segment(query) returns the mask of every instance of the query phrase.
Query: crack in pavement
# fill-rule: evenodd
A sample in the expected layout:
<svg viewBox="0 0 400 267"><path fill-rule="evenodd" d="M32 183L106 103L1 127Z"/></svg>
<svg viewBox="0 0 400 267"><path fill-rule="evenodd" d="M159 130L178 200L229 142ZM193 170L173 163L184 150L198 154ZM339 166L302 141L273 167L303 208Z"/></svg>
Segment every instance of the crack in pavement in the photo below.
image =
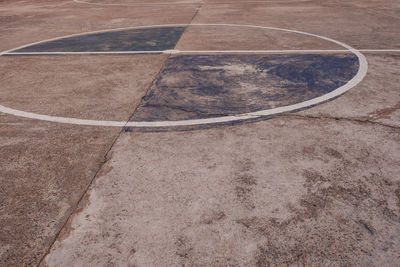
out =
<svg viewBox="0 0 400 267"><path fill-rule="evenodd" d="M164 68L167 61L170 56L171 56L172 52L168 54L168 55L162 63L160 68L158 72L155 76L149 87L147 89L145 94L139 103L135 108L132 114L127 120L125 124L116 135L109 147L107 149L102 161L101 161L99 166L95 173L77 202L71 207L71 211L67 218L62 225L52 240L51 243L37 265L37 266L41 266L43 262L46 257L50 252L55 243L59 238L63 230L68 224L72 220L73 216L77 211L78 207L82 204L84 198L87 194L94 181L95 181L103 167L106 163L108 161L108 157L117 140L123 133L126 126L134 115L138 108L142 104L143 100L148 94L150 90ZM195 12L190 21L187 25L190 25L195 17L198 13L202 6L202 4L196 8ZM183 32L180 38L182 38L184 32ZM179 39L176 44L178 45Z"/></svg>
<svg viewBox="0 0 400 267"><path fill-rule="evenodd" d="M37 265L37 266L41 266L43 262L46 257L50 252L55 243L59 238L63 230L68 224L72 218L72 215L75 214L78 208L81 204L85 196L90 189L91 186L101 170L105 164L108 160L108 156L110 153L117 140L123 131L124 126L121 129L116 135L113 140L111 144L107 149L102 161L101 161L99 166L92 178L89 182L84 191L79 198L79 200L71 207L71 211L67 218L57 232L50 245Z"/></svg>
<svg viewBox="0 0 400 267"><path fill-rule="evenodd" d="M317 115L306 115L289 113L287 114L282 114L278 117L289 117L293 118L310 119L328 120L343 121L351 122L355 123L372 124L390 128L395 129L400 129L400 126L393 125L384 123L378 121L374 121L364 117L339 117L335 116Z"/></svg>
<svg viewBox="0 0 400 267"><path fill-rule="evenodd" d="M144 107L161 107L165 108L199 115L208 116L211 118L214 116L220 116L242 117L265 118L267 119L289 117L291 118L312 119L329 120L342 121L346 121L355 123L372 124L390 128L395 129L400 129L400 126L385 123L374 120L372 120L368 117L364 116L365 117L341 117L337 116L315 115L310 115L290 113L284 113L273 115L265 116L261 115L245 114L247 113L241 114L219 113L210 113L188 109L186 108L168 105L162 104L145 104Z"/></svg>
<svg viewBox="0 0 400 267"><path fill-rule="evenodd" d="M46 257L50 252L55 243L59 238L63 230L69 222L73 219L73 215L76 213L79 206L82 202L84 198L88 193L95 180L98 176L103 167L107 162L111 151L118 139L122 134L126 125L133 116L134 116L138 109L142 104L145 98L148 94L161 72L164 68L166 62L171 55L171 52L165 59L162 64L158 72L139 103L135 108L130 116L126 122L125 126L121 127L120 131L116 134L111 143L106 150L106 151L103 157L105 159L100 163L98 168L79 198L79 199L75 204L71 206L69 216L68 214L66 219L52 240L51 243L41 259L38 264L39 267L43 262ZM375 121L365 118L348 118L344 117L318 116L309 115L291 114L281 114L276 117L287 117L307 119L336 120L353 122L354 123L364 123L377 125L394 129L398 130L400 127L388 124ZM203 1L196 9L188 25L189 26L195 18L199 12L203 5ZM174 107L165 105L166 108L178 109L187 112L202 114L202 113L194 111L187 109ZM250 116L242 114L240 115L218 114L211 114L210 112L210 116L214 115L223 116ZM253 117L263 117L258 115ZM180 36L182 37L184 33ZM179 39L177 43L179 43Z"/></svg>

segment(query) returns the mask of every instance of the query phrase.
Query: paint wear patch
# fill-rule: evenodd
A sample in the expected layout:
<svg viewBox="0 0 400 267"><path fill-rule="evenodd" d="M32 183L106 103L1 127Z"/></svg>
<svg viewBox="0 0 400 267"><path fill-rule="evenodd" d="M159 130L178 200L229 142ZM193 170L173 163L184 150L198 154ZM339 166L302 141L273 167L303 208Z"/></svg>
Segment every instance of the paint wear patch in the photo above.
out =
<svg viewBox="0 0 400 267"><path fill-rule="evenodd" d="M248 113L295 104L327 94L348 82L357 72L359 66L357 57L353 55L316 55L311 55L178 55L170 58L153 86L137 111L131 121L146 121L200 119Z"/></svg>
<svg viewBox="0 0 400 267"><path fill-rule="evenodd" d="M15 51L13 52L101 52L124 51L161 51L174 48L177 42L184 31L185 27L160 27L156 28L148 28L106 32L70 37L29 46Z"/></svg>

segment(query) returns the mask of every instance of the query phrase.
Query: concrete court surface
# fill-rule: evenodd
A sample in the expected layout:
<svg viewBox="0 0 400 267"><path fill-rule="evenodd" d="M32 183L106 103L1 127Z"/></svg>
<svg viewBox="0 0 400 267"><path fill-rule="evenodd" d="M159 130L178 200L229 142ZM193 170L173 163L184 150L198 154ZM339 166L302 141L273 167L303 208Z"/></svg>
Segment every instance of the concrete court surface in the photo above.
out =
<svg viewBox="0 0 400 267"><path fill-rule="evenodd" d="M363 80L341 96L300 111L232 123L153 128L90 126L53 122L0 113L0 266L337 266L400 266L400 2L395 0L303 1L253 1L223 0L151 1L127 0L39 1L0 1L0 51L7 51L27 44L74 34L139 26L178 24L186 27L173 47L182 51L195 50L339 50L344 48L326 40L285 32L217 26L190 26L190 24L233 24L267 26L301 31L331 38L361 51L368 61L367 73ZM240 114L247 107L249 112L298 102L330 92L324 90L334 84L338 87L349 80L345 75L360 65L343 65L344 59L355 64L349 51L298 52L312 61L304 72L298 56L280 52L275 55L217 55L175 54L171 53L35 55L0 56L0 105L14 109L49 116L123 122L202 119ZM257 83L260 76L268 81L265 87ZM270 88L287 90L272 95ZM148 42L148 46L158 46L156 39ZM109 51L109 43L100 48ZM266 67L263 61L274 62ZM222 99L231 99L231 106Z"/></svg>

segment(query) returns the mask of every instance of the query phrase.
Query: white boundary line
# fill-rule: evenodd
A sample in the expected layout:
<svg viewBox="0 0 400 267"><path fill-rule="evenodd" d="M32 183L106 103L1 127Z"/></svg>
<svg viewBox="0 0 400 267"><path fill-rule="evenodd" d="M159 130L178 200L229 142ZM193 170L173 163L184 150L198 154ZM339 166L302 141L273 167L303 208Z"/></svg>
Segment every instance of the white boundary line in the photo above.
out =
<svg viewBox="0 0 400 267"><path fill-rule="evenodd" d="M352 53L352 51L347 49L289 49L285 50L284 49L280 50L172 50L172 52L177 54L182 53L229 53L258 53L256 54L263 53L269 54L282 53L296 54L299 53ZM364 52L400 52L400 49L357 49L357 51ZM168 49L163 52L168 53Z"/></svg>
<svg viewBox="0 0 400 267"><path fill-rule="evenodd" d="M291 0L273 1L269 0L265 1L259 0L261 1L254 0L242 2L214 2L206 3L203 1L197 1L193 2L183 1L165 2L157 3L143 3L145 2L137 3L106 3L90 2L82 0L73 0L73 2L81 4L93 5L98 6L122 6L126 7L133 6L138 6L171 5L191 5L204 4L211 5L222 4L220 5L227 4L240 4L263 3L278 3L276 4L283 3L296 3L309 2L312 0Z"/></svg>
<svg viewBox="0 0 400 267"><path fill-rule="evenodd" d="M71 55L115 55L123 54L121 55L132 54L214 54L212 53L221 54L239 54L243 53L250 54L284 54L317 53L352 53L352 51L344 49L316 50L309 50L305 49L301 50L185 50L169 49L171 50L137 51L95 51L73 52L18 52L10 52L3 54L4 56L9 55ZM363 52L393 52L397 53L400 52L400 49L359 49L356 51Z"/></svg>
<svg viewBox="0 0 400 267"><path fill-rule="evenodd" d="M257 118L264 116L269 116L281 113L294 111L318 104L334 98L348 91L362 81L366 74L368 69L368 64L364 55L360 52L348 45L336 40L326 37L310 33L300 31L271 27L252 25L226 24L190 24L190 26L206 26L229 27L242 27L264 29L288 32L298 34L309 36L332 42L347 49L358 57L359 67L357 74L349 81L344 85L329 93L319 97L292 105L271 109L231 116L227 116L204 119L169 121L158 121L140 122L130 121L126 122L122 121L109 121L91 120L72 118L52 116L45 115L22 111L10 108L0 105L0 112L22 117L47 121L72 124L93 126L138 127L156 127L185 126L211 124L217 123L238 121L243 120ZM0 53L0 56L22 48L37 44L66 38L74 36L79 36L94 33L127 29L131 29L155 27L189 26L185 24L175 24L171 25L156 25L136 27L123 28L83 33L56 38L29 44Z"/></svg>

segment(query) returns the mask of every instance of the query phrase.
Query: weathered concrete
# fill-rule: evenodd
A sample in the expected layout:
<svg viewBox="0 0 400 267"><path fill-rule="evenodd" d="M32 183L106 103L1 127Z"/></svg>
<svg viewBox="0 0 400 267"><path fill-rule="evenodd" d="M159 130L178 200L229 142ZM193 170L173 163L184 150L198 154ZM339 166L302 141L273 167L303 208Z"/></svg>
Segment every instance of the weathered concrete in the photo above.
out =
<svg viewBox="0 0 400 267"><path fill-rule="evenodd" d="M116 128L83 127L69 126L24 119L13 116L0 114L0 204L0 266L18 266L37 265L55 239L58 232L74 210L77 202L98 170L104 160L104 156L120 130Z"/></svg>
<svg viewBox="0 0 400 267"><path fill-rule="evenodd" d="M169 24L184 24L189 23L195 12L197 5L184 5L177 8L174 6L163 6L162 10L157 6L137 6L133 8L129 8L122 6L109 7L95 6L91 6L75 3L72 1L59 1L40 0L33 3L27 3L23 1L3 1L0 5L0 12L1 20L0 35L2 38L0 45L0 51L11 49L22 45L67 35L93 31L146 25Z"/></svg>
<svg viewBox="0 0 400 267"><path fill-rule="evenodd" d="M108 150L121 130L120 128L81 127L73 125L62 125L31 120L0 114L0 159L2 163L0 167L1 199L0 239L2 244L0 263L6 265L36 265L44 255L96 173ZM27 111L50 115L67 116L81 118L116 120L128 120L151 84L166 55L154 56L120 57L116 56L96 57L87 56L67 57L0 57L1 96L2 105Z"/></svg>
<svg viewBox="0 0 400 267"><path fill-rule="evenodd" d="M116 128L87 127L56 124L20 118L0 113L0 266L36 266L46 254L54 240L102 164L107 152L122 129ZM135 57L107 56L4 57L0 57L0 104L10 107L41 114L91 119L112 120L128 120L161 67L166 55L140 55ZM195 7L182 7L179 11L166 6L162 12L165 16L160 16L160 10L156 7L139 7L134 9L116 8L111 12L107 8L85 7L71 1L0 1L0 50L3 51L34 42L76 33L122 27L129 27L142 25L189 22L195 11Z"/></svg>
<svg viewBox="0 0 400 267"><path fill-rule="evenodd" d="M31 120L0 114L0 265L37 265L57 238L43 265L57 266L120 265L213 265L318 265L393 266L398 264L400 252L400 158L398 53L367 53L370 68L364 81L344 95L332 101L301 112L263 121L191 131L151 133L125 129L73 126ZM136 5L140 0L120 1L128 6L95 6L65 1L41 0L28 3L24 1L2 1L0 5L0 50L4 51L25 44L75 33L134 26L173 23L227 23L260 25L299 30L333 38L361 49L399 49L399 1L299 1L295 3L284 1L242 3L236 0L212 0L184 5ZM133 114L168 55L121 56L0 57L1 104L29 111L52 115L108 120L127 120ZM189 27L178 43L178 49L343 49L330 43L303 36L246 30Z"/></svg>
<svg viewBox="0 0 400 267"><path fill-rule="evenodd" d="M152 83L166 59L166 55L139 55L131 56L95 55L74 55L72 56L8 56L0 57L0 78L2 82L2 89L0 93L1 105L19 110L48 115L86 119L109 120L116 120L127 121Z"/></svg>
<svg viewBox="0 0 400 267"><path fill-rule="evenodd" d="M237 265L242 266L257 265L261 266L289 264L336 265L392 265L398 262L400 242L400 209L399 200L400 180L399 131L385 127L337 121L284 118L238 126L188 132L152 133L124 133L113 148L111 160L105 165L82 205L46 259L49 266L126 265L149 266L206 266Z"/></svg>
<svg viewBox="0 0 400 267"><path fill-rule="evenodd" d="M319 38L296 33L288 32L281 30L276 30L250 27L246 27L249 23L246 21L227 21L223 22L223 20L215 21L201 20L195 19L194 23L203 24L221 24L228 23L237 24L243 26L225 26L221 25L215 26L189 26L182 37L177 46L177 49L183 50L268 50L297 49L306 49L310 50L321 49L343 49L343 47L331 42ZM260 26L281 27L280 25L274 24L266 24L262 22L254 22L251 26ZM209 13L208 11L209 7L207 5L202 8L199 16L202 16L203 12ZM295 26L294 28L288 30L299 30ZM217 5L216 9L219 9Z"/></svg>
<svg viewBox="0 0 400 267"><path fill-rule="evenodd" d="M385 54L368 54L369 70L367 75L361 83L341 97L336 100L300 113L309 116L330 117L354 119L365 121L373 121L383 123L391 126L400 127L400 55L387 53Z"/></svg>
<svg viewBox="0 0 400 267"><path fill-rule="evenodd" d="M358 119L357 115L362 115L385 108L389 102L395 104L398 98L397 81L393 76L398 63L394 55L369 55L370 70L367 77L362 83L340 98L300 113L255 123L195 131L154 133L126 133L120 137L114 147L112 160L105 166L83 203L46 259L50 266L75 264L83 266L91 262L102 265L125 264L144 266L167 265L242 265L256 265L260 266L289 264L326 265L394 265L398 260L400 238L399 173L399 130L395 127ZM244 23L269 25L303 30L331 37L362 48L381 40L379 48L396 48L396 30L378 16L375 25L389 27L385 38L380 39L380 33L370 37L370 31L360 31L369 24L351 24L355 15L366 20L372 17L364 7L351 6L342 8L332 4L323 7L308 3L299 8L300 4L248 5L203 6L193 22L200 23ZM194 43L197 48L230 49L229 38L213 46L195 39L195 34L190 38L184 35L177 47L187 49ZM338 31L339 19L347 26ZM340 115L356 116L341 120ZM362 32L362 37L354 36L354 32ZM383 91L382 81L386 82L387 90ZM327 22L327 26L321 27L322 20ZM246 42L241 39L244 48Z"/></svg>
<svg viewBox="0 0 400 267"><path fill-rule="evenodd" d="M291 3L275 1L275 3L267 2L263 4L259 3L245 4L203 5L193 21L193 23L223 23L244 24L268 26L304 31L332 38L340 41L359 49L365 49L400 48L400 30L398 26L400 19L398 15L400 7L400 3L394 0L388 1L381 1L377 0L373 1L356 0L344 1L340 0L334 1L328 1L318 0L314 1Z"/></svg>

